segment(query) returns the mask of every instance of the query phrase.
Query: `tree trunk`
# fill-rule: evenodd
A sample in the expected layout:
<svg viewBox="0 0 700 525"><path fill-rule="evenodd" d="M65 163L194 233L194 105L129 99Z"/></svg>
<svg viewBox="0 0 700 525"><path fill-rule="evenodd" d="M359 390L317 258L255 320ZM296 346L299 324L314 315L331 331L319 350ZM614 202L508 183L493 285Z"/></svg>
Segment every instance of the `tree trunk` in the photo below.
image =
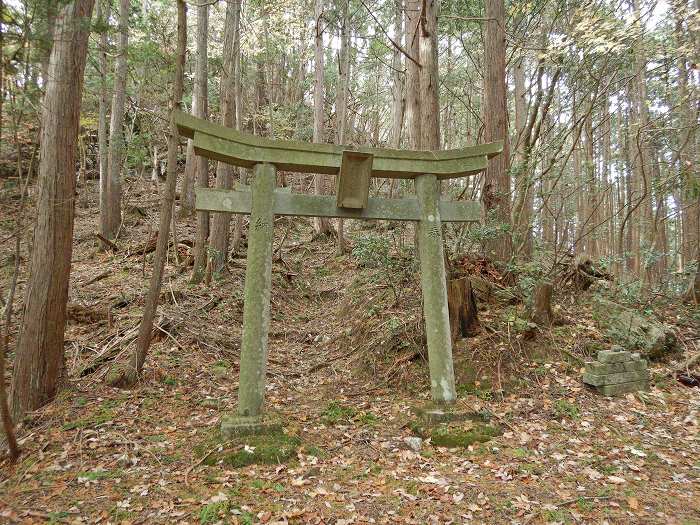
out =
<svg viewBox="0 0 700 525"><path fill-rule="evenodd" d="M684 299L686 301L697 305L700 304L700 266L695 272L694 279L691 279L687 290L685 294Z"/></svg>
<svg viewBox="0 0 700 525"><path fill-rule="evenodd" d="M632 0L634 15L634 24L638 26L640 33L640 41L634 46L634 61L635 73L632 99L636 124L632 132L632 153L633 169L635 173L636 198L640 203L631 221L635 226L636 237L633 248L635 252L635 266L638 276L642 281L645 287L650 284L650 274L643 260L642 247L650 248L653 227L652 192L651 180L652 160L654 156L649 139L649 112L647 98L646 75L646 58L643 47L644 35L639 0Z"/></svg>
<svg viewBox="0 0 700 525"><path fill-rule="evenodd" d="M405 47L414 60L405 59L407 75L406 96L406 116L408 140L410 149L421 149L420 85L420 77L421 69L419 65L419 38L418 34L422 4L422 0L406 0L406 43Z"/></svg>
<svg viewBox="0 0 700 525"><path fill-rule="evenodd" d="M393 52L392 67L392 122L390 147L396 149L400 148L402 135L402 130L406 103L405 94L405 77L403 71L403 66L402 55L399 49L394 48ZM395 0L394 27L395 32L394 39L398 45L403 47L403 25L402 0ZM394 196L398 179L392 178L389 183L389 198L393 198Z"/></svg>
<svg viewBox="0 0 700 525"><path fill-rule="evenodd" d="M420 149L427 150L440 150L440 117L438 67L437 32L437 20L439 5L439 0L428 0L423 3L424 9L421 18L418 32L419 46L419 55L421 64L419 85L420 89L420 111L421 131Z"/></svg>
<svg viewBox="0 0 700 525"><path fill-rule="evenodd" d="M476 298L469 279L465 277L458 279L454 279L448 283L448 307L451 333L453 342L461 338L473 335L479 325Z"/></svg>
<svg viewBox="0 0 700 525"><path fill-rule="evenodd" d="M510 183L508 171L509 159L509 143L507 129L506 55L505 12L504 0L486 0L485 45L484 141L488 142L500 140L504 140L504 150L500 155L490 160L485 172L482 196L486 221L492 223L499 228L510 223ZM512 256L512 242L509 234L500 234L494 239L487 241L486 248L487 254L495 260L501 262L507 262Z"/></svg>
<svg viewBox="0 0 700 525"><path fill-rule="evenodd" d="M94 0L75 0L61 10L56 22L55 41L51 54L42 121L38 182L37 217L25 302L25 310L16 351L12 393L12 412L16 420L26 412L37 409L52 399L58 390L64 367L64 334L71 262L75 196L75 160L82 90L90 23Z"/></svg>
<svg viewBox="0 0 700 525"><path fill-rule="evenodd" d="M127 369L115 365L106 377L106 381L113 386L126 386L136 382L141 373L151 341L154 320L161 288L168 245L170 224L173 216L177 176L177 157L179 141L179 134L173 121L171 112L170 132L168 140L167 163L167 178L162 190L159 226L154 265L135 349L130 360L130 365ZM187 37L186 14L187 8L184 0L177 0L178 14L178 34L172 100L172 111L180 110L183 90L184 66Z"/></svg>
<svg viewBox="0 0 700 525"><path fill-rule="evenodd" d="M207 67L207 49L209 4L203 1L197 8L197 54L195 80L195 97L197 104L195 116L206 120L208 114ZM209 234L209 211L197 211L197 224L194 251L194 262L192 282L197 283L203 279L207 262L207 241ZM203 156L196 156L195 160L196 170L196 185L200 188L208 188L208 159Z"/></svg>
<svg viewBox="0 0 700 525"><path fill-rule="evenodd" d="M547 326L552 324L553 318L551 306L551 301L553 290L553 285L549 282L539 282L536 286L533 292L532 320L537 324Z"/></svg>
<svg viewBox="0 0 700 525"><path fill-rule="evenodd" d="M527 120L527 107L525 81L525 63L524 58L519 58L513 68L515 108L515 119L516 149L514 157L515 165L515 172L518 179L516 187L522 194L517 197L523 201L522 212L513 220L517 220L515 233L519 243L524 244L521 253L525 260L531 259L532 253L531 221L533 204L532 202L534 193L529 176L529 166L525 161L525 135ZM539 85L540 91L543 86Z"/></svg>
<svg viewBox="0 0 700 525"><path fill-rule="evenodd" d="M395 149L399 148L401 144L403 122L406 102L405 97L405 77L403 71L403 66L402 55L399 49L394 48L393 52L392 67L392 122L390 146ZM395 34L394 39L399 46L403 46L404 36L403 25L402 0L395 0L394 28Z"/></svg>
<svg viewBox="0 0 700 525"><path fill-rule="evenodd" d="M53 1L46 1L42 3L46 10L44 14L46 18L46 22L45 29L40 36L39 46L41 50L41 61L42 85L46 86L48 81L50 58L55 35L57 11L57 2Z"/></svg>
<svg viewBox="0 0 700 525"><path fill-rule="evenodd" d="M108 100L107 84L108 66L107 50L108 46L106 23L109 13L109 0L97 0L97 17L101 27L99 50L99 68L100 84L98 108L98 149L100 229L103 235L108 230L107 219L107 211L108 203L107 199L109 166L108 159L108 126L107 122Z"/></svg>
<svg viewBox="0 0 700 525"><path fill-rule="evenodd" d="M678 156L678 169L681 188L681 269L685 269L695 259L700 267L700 190L700 175L697 170L696 157L697 144L696 140L698 109L693 105L698 103L691 96L688 79L688 63L684 55L680 54L677 60L678 76L678 98L679 102L676 118L676 124L681 131L679 139ZM680 0L674 8L676 45L680 48L688 44L688 35L683 25L684 21L689 17L686 3ZM691 277L691 290L693 285Z"/></svg>
<svg viewBox="0 0 700 525"><path fill-rule="evenodd" d="M126 94L127 74L128 23L130 0L120 0L119 17L119 44L116 57L114 88L112 101L108 161L107 194L106 207L100 211L105 214L105 220L100 222L106 227L101 233L106 239L114 239L121 224L121 175L122 159L125 147L123 125Z"/></svg>
<svg viewBox="0 0 700 525"><path fill-rule="evenodd" d="M222 124L228 127L239 129L239 123L237 117L236 80L239 76L240 34L240 22L241 4L240 0L234 0L227 3L224 37L224 58L221 82L221 102ZM211 263L213 272L220 273L225 269L228 254L229 242L229 229L231 214L225 213L213 213L211 221ZM216 188L231 189L233 185L234 168L227 163L217 162Z"/></svg>
<svg viewBox="0 0 700 525"><path fill-rule="evenodd" d="M161 175L160 162L159 154L157 145L154 145L153 148L152 161L151 182L156 186L159 184Z"/></svg>
<svg viewBox="0 0 700 525"><path fill-rule="evenodd" d="M324 10L323 5L323 0L315 0L315 9L314 14L315 18L314 59L314 116L313 139L313 143L322 143L325 141L324 132L324 61L323 38L323 14ZM314 217L314 229L316 233L326 235L330 234L332 230L328 219L323 217ZM329 176L316 174L314 177L314 190L317 195L321 195L327 193L328 184L327 180Z"/></svg>
<svg viewBox="0 0 700 525"><path fill-rule="evenodd" d="M340 38L341 46L338 57L339 73L336 97L336 144L345 144L347 139L345 137L347 125L347 103L349 87L350 73L350 32L348 10L349 12L349 0L344 0L342 7L342 25ZM341 217L338 221L337 253L341 255L345 254L347 250L344 234L344 222Z"/></svg>

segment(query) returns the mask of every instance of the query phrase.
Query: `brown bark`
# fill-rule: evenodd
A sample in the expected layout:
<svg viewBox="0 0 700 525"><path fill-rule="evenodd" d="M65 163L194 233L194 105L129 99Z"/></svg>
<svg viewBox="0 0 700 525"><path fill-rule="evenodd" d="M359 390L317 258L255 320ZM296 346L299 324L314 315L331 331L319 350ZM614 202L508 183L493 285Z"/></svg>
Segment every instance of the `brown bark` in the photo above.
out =
<svg viewBox="0 0 700 525"><path fill-rule="evenodd" d="M15 291L19 272L20 256L20 243L22 227L22 218L24 206L24 191L22 191L22 201L21 210L16 222L15 241L15 263L13 275L4 312L4 324L0 342L0 409L3 427L7 441L10 458L13 462L19 457L20 453L15 434L9 406L5 379L6 365L6 358L9 340L9 326L11 322ZM4 88L4 69L1 65L4 64L4 31L0 25L0 144L2 143L3 108ZM4 11L4 1L0 0L0 14ZM4 292L0 291L0 295Z"/></svg>
<svg viewBox="0 0 700 525"><path fill-rule="evenodd" d="M553 291L553 286L551 282L544 281L537 284L533 292L532 321L537 324L547 326L552 324L553 318L551 302Z"/></svg>
<svg viewBox="0 0 700 525"><path fill-rule="evenodd" d="M458 279L454 279L448 283L448 307L451 333L453 342L460 338L471 336L479 326L477 304L470 280L466 277Z"/></svg>
<svg viewBox="0 0 700 525"><path fill-rule="evenodd" d="M152 338L153 322L157 308L165 265L170 227L173 216L177 176L177 159L179 135L173 120L171 111L171 117L167 156L167 177L162 189L162 196L159 225L159 232L154 260L154 266L149 285L149 289L140 326L135 349L130 359L130 365L127 369L116 365L106 377L106 381L113 386L126 386L136 382L141 373ZM186 43L187 39L186 14L187 8L184 0L178 0L178 34L172 100L172 111L180 110L182 97Z"/></svg>
<svg viewBox="0 0 700 525"><path fill-rule="evenodd" d="M437 20L439 5L438 0L426 0L423 5L418 33L419 45L419 60L421 64L419 85L420 89L420 111L421 131L420 149L427 150L440 150L440 117L438 66L437 37Z"/></svg>
<svg viewBox="0 0 700 525"><path fill-rule="evenodd" d="M55 41L51 54L42 121L38 182L37 217L25 303L25 311L16 352L12 391L12 410L15 421L28 411L34 410L53 399L59 387L64 367L64 334L71 262L75 196L75 159L81 100L91 14L95 0L75 0L61 10L56 20Z"/></svg>
<svg viewBox="0 0 700 525"><path fill-rule="evenodd" d="M510 207L511 203L510 182L508 170L509 162L509 144L507 130L506 50L505 13L504 0L486 0L485 44L485 60L484 140L488 142L500 140L504 140L504 149L501 155L491 159L485 172L482 199L486 220L498 226L510 224ZM500 262L507 262L512 257L512 241L509 234L500 234L495 238L486 242L486 250L489 256Z"/></svg>
<svg viewBox="0 0 700 525"><path fill-rule="evenodd" d="M236 91L240 74L239 70L240 40L240 22L241 4L240 0L234 0L227 3L224 37L224 58L221 83L221 103L222 125L238 129L239 123L236 117L238 100ZM210 256L213 273L221 273L226 266L229 244L229 229L231 214L225 213L213 213L211 220ZM218 162L217 166L215 187L223 189L232 189L234 170L228 163Z"/></svg>
<svg viewBox="0 0 700 525"><path fill-rule="evenodd" d="M407 75L406 88L406 112L407 134L410 149L421 149L420 83L419 48L419 34L420 16L422 9L422 0L406 0L405 4L406 28L406 42L405 46L408 52L414 60L405 59Z"/></svg>
<svg viewBox="0 0 700 525"><path fill-rule="evenodd" d="M207 70L207 51L209 3L201 3L197 8L197 54L195 80L195 98L198 102L195 116L203 119L207 119L208 109ZM198 283L203 279L207 262L207 241L209 234L209 211L196 211L197 223L194 252L194 261L192 283ZM208 158L199 155L195 157L196 173L196 185L199 189L208 187Z"/></svg>

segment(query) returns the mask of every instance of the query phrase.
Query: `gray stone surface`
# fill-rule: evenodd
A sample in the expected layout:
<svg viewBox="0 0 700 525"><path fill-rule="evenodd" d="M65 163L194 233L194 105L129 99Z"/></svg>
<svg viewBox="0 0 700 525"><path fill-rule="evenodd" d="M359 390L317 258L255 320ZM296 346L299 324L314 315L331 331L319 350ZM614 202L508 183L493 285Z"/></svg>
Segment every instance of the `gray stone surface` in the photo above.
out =
<svg viewBox="0 0 700 525"><path fill-rule="evenodd" d="M412 450L416 452L420 452L422 448L422 442L423 442L422 438L414 436L410 436L403 439L403 440L408 447Z"/></svg>
<svg viewBox="0 0 700 525"><path fill-rule="evenodd" d="M228 415L221 418L221 434L224 439L231 439L235 437L247 436L252 435L269 434L281 431L282 427L282 422L278 419L268 416L250 416Z"/></svg>
<svg viewBox="0 0 700 525"><path fill-rule="evenodd" d="M602 394L606 396L614 396L632 392L649 390L648 381L644 380L642 381L638 381L608 385L597 387L597 390Z"/></svg>
<svg viewBox="0 0 700 525"><path fill-rule="evenodd" d="M602 350L598 352L598 360L602 363L616 363L628 361L632 359L631 353L627 351L611 350Z"/></svg>
<svg viewBox="0 0 700 525"><path fill-rule="evenodd" d="M615 363L603 363L595 361L586 363L586 372L591 374L598 375L610 374L635 371L641 370L645 370L647 366L646 360L637 359L631 361Z"/></svg>
<svg viewBox="0 0 700 525"><path fill-rule="evenodd" d="M248 237L248 248L244 288L243 329L240 359L240 370L238 394L238 412L240 416L259 416L263 413L268 345L268 333L270 317L270 303L273 227L274 216L272 209L274 187L276 182L276 171L274 166L269 164L257 164L254 171L255 176L252 186L252 209Z"/></svg>
<svg viewBox="0 0 700 525"><path fill-rule="evenodd" d="M421 217L418 227L418 248L421 271L420 276L423 300L423 308L431 384L431 393L433 401L447 404L454 403L456 396L452 352L452 341L449 321L447 293L442 235L442 227L438 205L439 199L439 187L436 175L426 174L415 178L415 187L421 213Z"/></svg>
<svg viewBox="0 0 700 525"><path fill-rule="evenodd" d="M644 381L648 380L648 373L644 370L636 370L638 371L625 372L609 374L599 375L588 373L584 373L583 378L583 382L590 385L597 386L612 385L622 383L626 383L645 380Z"/></svg>

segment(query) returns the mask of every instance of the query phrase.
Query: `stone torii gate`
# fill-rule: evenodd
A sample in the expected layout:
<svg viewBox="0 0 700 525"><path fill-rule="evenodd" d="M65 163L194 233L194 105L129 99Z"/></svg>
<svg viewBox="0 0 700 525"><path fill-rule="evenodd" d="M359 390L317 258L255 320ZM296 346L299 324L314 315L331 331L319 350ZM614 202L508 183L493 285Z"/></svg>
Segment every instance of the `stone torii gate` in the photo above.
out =
<svg viewBox="0 0 700 525"><path fill-rule="evenodd" d="M254 179L249 189L227 190L201 188L196 190L196 209L206 211L250 214L244 296L243 326L237 415L222 419L222 433L226 436L259 432L278 424L265 418L263 413L269 330L273 227L274 215L418 221L420 271L433 402L450 405L456 399L442 238L442 222L467 222L480 220L481 206L475 201L442 201L439 197L439 180L475 175L486 168L489 159L499 154L503 147L501 142L445 151L410 151L273 140L247 134L179 112L173 116L180 134L194 141L195 153L211 159L254 170ZM336 196L304 195L275 190L277 169L297 172L336 175ZM414 179L417 198L385 199L368 197L370 177Z"/></svg>

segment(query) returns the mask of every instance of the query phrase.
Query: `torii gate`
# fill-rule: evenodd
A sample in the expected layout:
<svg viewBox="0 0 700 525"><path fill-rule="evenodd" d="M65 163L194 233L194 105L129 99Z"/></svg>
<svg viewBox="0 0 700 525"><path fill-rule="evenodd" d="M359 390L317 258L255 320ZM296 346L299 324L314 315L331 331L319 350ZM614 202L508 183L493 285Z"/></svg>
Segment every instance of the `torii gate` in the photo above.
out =
<svg viewBox="0 0 700 525"><path fill-rule="evenodd" d="M244 291L243 332L241 350L237 416L222 419L222 433L227 436L259 432L274 424L263 418L270 305L273 228L274 215L418 221L419 258L432 394L433 402L449 405L456 400L441 227L442 222L467 222L480 220L481 206L475 201L442 201L439 197L439 180L475 175L486 168L489 159L501 153L503 146L501 142L445 151L410 151L273 140L244 133L176 111L174 119L180 134L194 141L195 153L211 159L255 170L251 189L228 190L201 188L196 189L196 209L208 211L251 214ZM337 175L336 196L304 195L275 190L277 169L297 172ZM414 179L417 198L385 199L369 197L369 177Z"/></svg>

